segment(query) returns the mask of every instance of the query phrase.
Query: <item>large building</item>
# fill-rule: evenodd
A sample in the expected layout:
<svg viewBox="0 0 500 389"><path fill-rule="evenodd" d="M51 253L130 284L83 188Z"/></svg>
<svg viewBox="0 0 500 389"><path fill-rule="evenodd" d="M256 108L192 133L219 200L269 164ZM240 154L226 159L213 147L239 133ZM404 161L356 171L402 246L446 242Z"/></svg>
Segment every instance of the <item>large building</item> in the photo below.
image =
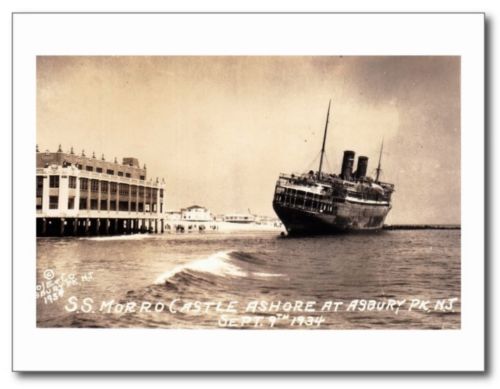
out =
<svg viewBox="0 0 500 389"><path fill-rule="evenodd" d="M198 205L194 205L189 207L181 209L181 220L186 221L191 221L202 222L213 221L214 218L209 209Z"/></svg>
<svg viewBox="0 0 500 389"><path fill-rule="evenodd" d="M164 232L165 194L165 181L147 179L145 165L142 169L137 158L123 158L122 163L105 161L104 156L98 159L94 154L88 158L84 152L78 156L72 151L65 153L60 146L57 152L39 152L37 147L36 195L37 236L123 234L139 232Z"/></svg>

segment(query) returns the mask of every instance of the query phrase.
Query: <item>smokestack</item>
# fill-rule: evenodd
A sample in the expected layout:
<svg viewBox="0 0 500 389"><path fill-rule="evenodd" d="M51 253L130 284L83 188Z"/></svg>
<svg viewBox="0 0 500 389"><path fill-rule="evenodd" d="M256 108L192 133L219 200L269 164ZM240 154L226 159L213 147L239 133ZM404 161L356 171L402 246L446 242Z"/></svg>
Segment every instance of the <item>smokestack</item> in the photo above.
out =
<svg viewBox="0 0 500 389"><path fill-rule="evenodd" d="M341 177L346 180L350 179L352 175L353 170L355 153L354 151L346 150L344 153L341 172Z"/></svg>
<svg viewBox="0 0 500 389"><path fill-rule="evenodd" d="M364 156L359 156L358 159L357 169L355 175L358 179L362 177L365 177L366 175L368 164L368 157Z"/></svg>

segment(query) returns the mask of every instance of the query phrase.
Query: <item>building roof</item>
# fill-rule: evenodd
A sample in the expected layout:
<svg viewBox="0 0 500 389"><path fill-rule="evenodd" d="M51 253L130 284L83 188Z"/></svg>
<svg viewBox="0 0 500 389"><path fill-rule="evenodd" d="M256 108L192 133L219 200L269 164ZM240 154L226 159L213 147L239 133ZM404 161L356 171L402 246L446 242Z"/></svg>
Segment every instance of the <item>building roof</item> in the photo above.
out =
<svg viewBox="0 0 500 389"><path fill-rule="evenodd" d="M197 205L193 205L184 209L188 210L197 209L201 209L208 210L206 209L208 208Z"/></svg>

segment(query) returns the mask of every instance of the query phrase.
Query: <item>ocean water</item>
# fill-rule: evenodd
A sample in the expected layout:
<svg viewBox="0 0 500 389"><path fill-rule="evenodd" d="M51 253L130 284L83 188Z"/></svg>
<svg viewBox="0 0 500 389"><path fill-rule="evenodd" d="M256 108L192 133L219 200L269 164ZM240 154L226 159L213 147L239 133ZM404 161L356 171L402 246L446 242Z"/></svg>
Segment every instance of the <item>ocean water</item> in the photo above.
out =
<svg viewBox="0 0 500 389"><path fill-rule="evenodd" d="M281 329L460 329L460 230L393 230L378 233L296 238L282 237L276 232L257 232L145 235L85 238L38 238L37 243L37 327L93 327Z"/></svg>

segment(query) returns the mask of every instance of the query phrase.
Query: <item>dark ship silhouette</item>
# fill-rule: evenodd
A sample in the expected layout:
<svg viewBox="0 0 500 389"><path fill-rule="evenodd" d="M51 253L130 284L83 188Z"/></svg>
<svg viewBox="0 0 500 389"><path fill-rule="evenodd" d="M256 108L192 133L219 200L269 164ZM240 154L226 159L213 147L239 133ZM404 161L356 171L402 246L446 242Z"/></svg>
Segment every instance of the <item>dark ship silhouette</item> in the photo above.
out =
<svg viewBox="0 0 500 389"><path fill-rule="evenodd" d="M394 190L394 184L379 181L381 170L381 163L383 148L382 142L378 164L374 178L367 177L368 157L359 155L356 171L352 171L354 167L355 152L350 150L344 151L341 171L339 175L322 172L330 110L331 100L328 107L318 172L310 171L302 175L286 174L281 174L276 184L273 202L273 207L276 213L286 228L288 234L329 234L356 231L374 231L379 230L383 227L385 219L391 208L391 197Z"/></svg>

